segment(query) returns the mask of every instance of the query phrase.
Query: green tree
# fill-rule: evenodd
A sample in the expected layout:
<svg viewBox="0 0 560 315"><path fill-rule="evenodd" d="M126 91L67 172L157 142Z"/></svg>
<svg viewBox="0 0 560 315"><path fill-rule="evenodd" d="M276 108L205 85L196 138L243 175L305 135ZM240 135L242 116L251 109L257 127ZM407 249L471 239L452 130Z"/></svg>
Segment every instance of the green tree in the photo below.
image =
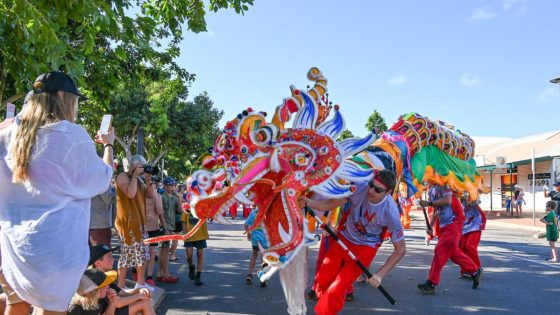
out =
<svg viewBox="0 0 560 315"><path fill-rule="evenodd" d="M117 141L122 149L116 148L116 155L120 158L130 158L137 148L137 134L141 127L145 137L144 151L142 153L150 163L157 163L165 156L165 169L175 176L187 175L191 164L211 146L214 139L219 132L218 123L224 113L216 108L207 93L203 93L197 96L191 101L184 101L187 97L187 83L165 71L157 71L153 69L145 69L144 75L135 79L136 82L123 82L112 92L107 100L93 97L87 104L81 107L79 121L92 135L98 130L102 115L107 112L113 115L113 123L117 136Z"/></svg>
<svg viewBox="0 0 560 315"><path fill-rule="evenodd" d="M210 0L206 2L202 0L71 0L2 0L0 4L0 71L0 108L4 109L6 102L14 102L22 98L31 87L32 81L38 74L52 70L63 70L78 81L82 87L86 84L90 92L105 94L114 88L123 76L134 71L135 65L142 64L152 66L156 64L163 64L183 75L189 74L179 68L171 61L179 55L178 43L182 40L182 29L198 32L206 31L205 15L207 10L216 12L221 9L234 9L239 15L248 10L248 5L252 5L254 0ZM92 80L83 79L89 77L95 78Z"/></svg>
<svg viewBox="0 0 560 315"><path fill-rule="evenodd" d="M176 103L169 107L167 114L169 121L169 125L167 129L164 133L156 134L152 134L147 138L146 145L146 157L153 163L157 163L161 158L165 156L166 164L166 168L173 176L182 177L189 175L192 167L197 165L201 156L208 152L208 148L212 146L214 140L218 135L220 131L218 124L223 115L223 111L216 109L213 102L205 91L196 97L191 101L181 101Z"/></svg>
<svg viewBox="0 0 560 315"><path fill-rule="evenodd" d="M347 129L343 131L337 139L337 142L339 142L345 139L354 137L353 133L348 129Z"/></svg>
<svg viewBox="0 0 560 315"><path fill-rule="evenodd" d="M374 110L372 114L369 116L367 121L365 125L366 129L369 131L377 130L377 132L382 132L387 130L388 128L385 122L385 120L377 110Z"/></svg>

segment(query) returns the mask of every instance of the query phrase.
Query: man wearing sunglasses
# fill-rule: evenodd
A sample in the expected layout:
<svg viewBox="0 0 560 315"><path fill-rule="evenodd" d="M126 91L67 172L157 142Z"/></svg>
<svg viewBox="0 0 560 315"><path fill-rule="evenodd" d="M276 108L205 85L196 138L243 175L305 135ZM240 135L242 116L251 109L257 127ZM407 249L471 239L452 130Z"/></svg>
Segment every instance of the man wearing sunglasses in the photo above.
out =
<svg viewBox="0 0 560 315"><path fill-rule="evenodd" d="M458 246L465 218L460 200L453 193L449 188L434 184L430 184L429 193L429 197L430 201L420 200L419 204L423 207L432 206L434 209L431 222L436 222L436 217L438 221L439 230L438 235L438 242L434 249L434 255L427 281L416 286L425 294L431 294L435 293L435 286L439 285L441 271L449 259L457 264L468 274L470 274L473 281L472 289L476 289L480 283L482 270L478 268L474 262L464 253L460 250ZM428 235L432 233L432 230L427 230Z"/></svg>
<svg viewBox="0 0 560 315"><path fill-rule="evenodd" d="M390 235L394 248L393 252L381 268L368 281L372 286L376 287L380 285L384 276L391 271L405 254L406 250L403 229L401 224L399 210L391 195L396 185L396 176L392 171L386 170L374 171L374 176L369 182L357 183L355 192L349 198L322 200L315 200L305 197L300 197L300 206L307 206L320 211L326 211L347 204L342 214L343 218L339 227L338 235L340 239L358 259L364 266L369 266L386 236ZM346 289L350 287L360 274L361 270L345 252L338 243L334 243L329 249L321 267L316 277L316 293L319 300L314 310L318 314L331 314L340 312L344 306Z"/></svg>

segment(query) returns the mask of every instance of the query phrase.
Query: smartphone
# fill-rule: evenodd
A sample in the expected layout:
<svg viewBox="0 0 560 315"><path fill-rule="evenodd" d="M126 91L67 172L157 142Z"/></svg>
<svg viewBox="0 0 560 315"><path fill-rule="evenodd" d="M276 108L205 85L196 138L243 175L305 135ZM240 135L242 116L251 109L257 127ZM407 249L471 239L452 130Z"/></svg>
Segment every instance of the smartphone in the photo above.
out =
<svg viewBox="0 0 560 315"><path fill-rule="evenodd" d="M107 114L103 116L101 124L100 129L99 129L102 134L106 134L110 132L109 131L111 126L112 119L112 115L108 114Z"/></svg>

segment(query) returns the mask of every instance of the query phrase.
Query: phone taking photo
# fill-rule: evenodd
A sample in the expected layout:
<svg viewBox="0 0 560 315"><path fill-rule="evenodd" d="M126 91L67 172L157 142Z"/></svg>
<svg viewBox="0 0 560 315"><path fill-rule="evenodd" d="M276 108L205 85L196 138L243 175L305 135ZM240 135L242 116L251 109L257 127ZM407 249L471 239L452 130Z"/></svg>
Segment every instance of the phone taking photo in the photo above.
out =
<svg viewBox="0 0 560 315"><path fill-rule="evenodd" d="M108 114L107 114L103 116L101 124L99 131L103 134L108 134L111 127L112 119L112 115Z"/></svg>

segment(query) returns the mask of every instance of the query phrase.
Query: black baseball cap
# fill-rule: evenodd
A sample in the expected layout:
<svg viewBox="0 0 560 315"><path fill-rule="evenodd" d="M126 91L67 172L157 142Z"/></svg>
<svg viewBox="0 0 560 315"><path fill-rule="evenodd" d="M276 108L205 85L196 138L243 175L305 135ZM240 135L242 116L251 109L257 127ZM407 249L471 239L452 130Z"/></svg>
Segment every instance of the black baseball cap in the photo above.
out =
<svg viewBox="0 0 560 315"><path fill-rule="evenodd" d="M556 182L552 185L555 186L560 186L560 180L559 182Z"/></svg>
<svg viewBox="0 0 560 315"><path fill-rule="evenodd" d="M120 248L120 246L117 246L111 249L111 247L105 244L101 244L103 245L98 245L90 247L90 258L88 263L88 267L89 266L93 265L96 261L103 257L106 253L110 252L114 252Z"/></svg>
<svg viewBox="0 0 560 315"><path fill-rule="evenodd" d="M73 79L66 74L62 72L58 71L53 71L39 75L35 81L34 86L34 93L39 94L45 92L53 92L62 91L72 93L76 95L83 100L87 100L87 97L86 97L80 93Z"/></svg>

